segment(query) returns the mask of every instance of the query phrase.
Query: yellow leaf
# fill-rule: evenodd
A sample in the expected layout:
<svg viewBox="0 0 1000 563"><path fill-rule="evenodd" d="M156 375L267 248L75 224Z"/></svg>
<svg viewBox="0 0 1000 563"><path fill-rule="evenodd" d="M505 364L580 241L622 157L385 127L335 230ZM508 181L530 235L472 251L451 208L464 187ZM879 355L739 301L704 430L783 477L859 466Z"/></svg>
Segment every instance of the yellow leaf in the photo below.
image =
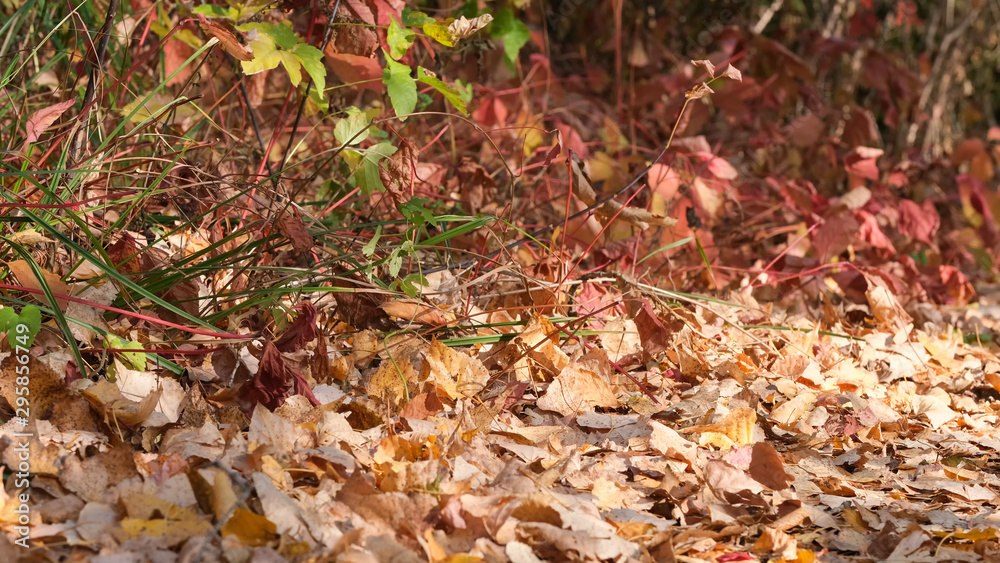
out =
<svg viewBox="0 0 1000 563"><path fill-rule="evenodd" d="M276 525L265 517L241 508L236 508L232 517L222 526L221 532L224 537L235 535L247 546L262 546L278 538Z"/></svg>

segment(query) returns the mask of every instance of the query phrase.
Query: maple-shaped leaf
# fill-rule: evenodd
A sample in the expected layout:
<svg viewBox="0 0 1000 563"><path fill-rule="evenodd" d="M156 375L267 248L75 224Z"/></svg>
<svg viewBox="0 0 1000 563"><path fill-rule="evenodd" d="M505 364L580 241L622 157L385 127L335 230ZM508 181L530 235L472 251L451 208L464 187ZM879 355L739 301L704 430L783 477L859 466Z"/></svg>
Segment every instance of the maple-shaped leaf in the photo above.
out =
<svg viewBox="0 0 1000 563"><path fill-rule="evenodd" d="M241 62L243 70L246 74L254 74L276 68L279 64L283 65L294 87L302 81L301 69L305 68L315 84L318 92L322 92L325 87L325 67L322 63L322 53L316 48L302 42L290 27L278 24L262 23L247 23L236 28L245 33L250 48L253 52L253 60Z"/></svg>

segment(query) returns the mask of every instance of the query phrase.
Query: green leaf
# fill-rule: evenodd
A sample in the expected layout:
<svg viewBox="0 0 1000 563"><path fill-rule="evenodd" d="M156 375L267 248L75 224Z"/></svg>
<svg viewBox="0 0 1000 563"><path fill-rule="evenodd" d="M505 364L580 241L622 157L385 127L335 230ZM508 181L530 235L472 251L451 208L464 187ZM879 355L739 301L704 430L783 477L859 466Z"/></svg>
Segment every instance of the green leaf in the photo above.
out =
<svg viewBox="0 0 1000 563"><path fill-rule="evenodd" d="M362 248L363 255L369 258L373 256L377 246L378 240L380 239L382 230L382 226L378 225L374 234L372 238Z"/></svg>
<svg viewBox="0 0 1000 563"><path fill-rule="evenodd" d="M416 298L420 291L417 285L426 287L430 285L427 279L422 275L418 273L412 273L401 279L401 289L409 298Z"/></svg>
<svg viewBox="0 0 1000 563"><path fill-rule="evenodd" d="M259 24L253 24L273 38L275 43L284 50L293 50L301 41L289 25L277 24L261 23Z"/></svg>
<svg viewBox="0 0 1000 563"><path fill-rule="evenodd" d="M306 115L314 115L320 112L324 113L329 111L329 103L326 97L316 88L309 89L308 105L306 107L307 111Z"/></svg>
<svg viewBox="0 0 1000 563"><path fill-rule="evenodd" d="M322 61L322 54L317 48L302 42L289 26L265 23L249 23L236 27L241 31L245 32L249 47L254 55L254 60L241 62L244 73L251 74L274 69L280 64L284 66L293 86L297 86L302 80L302 68L304 68L316 85L317 91L321 93L325 90L326 69Z"/></svg>
<svg viewBox="0 0 1000 563"><path fill-rule="evenodd" d="M454 85L448 84L433 76L429 75L423 67L418 67L417 72L418 80L432 87L440 93L463 115L467 115L467 103L461 91Z"/></svg>
<svg viewBox="0 0 1000 563"><path fill-rule="evenodd" d="M390 277L398 277L399 272L402 266L403 258L400 252L400 249L396 248L391 255L388 262L388 265Z"/></svg>
<svg viewBox="0 0 1000 563"><path fill-rule="evenodd" d="M145 371L147 366L146 353L141 351L143 348L141 343L130 341L119 347L125 349L129 349L140 350L140 352L121 352L119 353L124 361L131 365L132 368L139 371Z"/></svg>
<svg viewBox="0 0 1000 563"><path fill-rule="evenodd" d="M418 11L413 11L408 7L404 7L402 14L402 25L411 27L416 26L421 26L435 22L434 18L430 17L426 13Z"/></svg>
<svg viewBox="0 0 1000 563"><path fill-rule="evenodd" d="M248 2L237 4L239 7L239 11L234 17L237 21L242 20L254 15L273 4L273 0L252 0ZM235 12L237 8L230 8ZM234 2L229 2L230 4L234 4Z"/></svg>
<svg viewBox="0 0 1000 563"><path fill-rule="evenodd" d="M7 332L16 322L18 315L10 306L0 309L0 332Z"/></svg>
<svg viewBox="0 0 1000 563"><path fill-rule="evenodd" d="M140 343L132 341L127 341L113 334L107 334L105 337L105 348L122 350L124 349L137 350L141 352L115 352L132 369L142 371L146 371L146 353L140 351L144 349Z"/></svg>
<svg viewBox="0 0 1000 563"><path fill-rule="evenodd" d="M267 32L267 28L271 24L255 23L240 25L236 28L246 33L246 40L254 56L254 60L241 62L244 73L253 74L276 68L281 63L281 58L277 49L277 45L272 35Z"/></svg>
<svg viewBox="0 0 1000 563"><path fill-rule="evenodd" d="M385 187L381 180L379 172L379 165L382 159L392 155L396 152L397 148L387 141L385 141L365 151L361 160L360 165L355 171L359 187L365 195L370 195L376 191L385 192Z"/></svg>
<svg viewBox="0 0 1000 563"><path fill-rule="evenodd" d="M193 8L192 11L195 14L199 14L211 18L222 18L235 19L237 14L235 10L220 5L210 4L203 4Z"/></svg>
<svg viewBox="0 0 1000 563"><path fill-rule="evenodd" d="M415 39L415 34L412 30L400 26L397 22L395 18L391 16L391 20L387 34L387 42L390 48L389 54L394 59L398 60L404 55L412 45Z"/></svg>
<svg viewBox="0 0 1000 563"><path fill-rule="evenodd" d="M448 47L454 47L455 41L453 36L449 28L450 24L454 21L454 18L450 18L442 22L435 21L431 23L424 24L422 28L425 34L442 44Z"/></svg>
<svg viewBox="0 0 1000 563"><path fill-rule="evenodd" d="M336 124L334 130L334 137L341 146L349 144L354 145L360 144L369 137L368 133L361 134L370 123L378 111L363 111L353 106L346 109L347 117L339 120Z"/></svg>
<svg viewBox="0 0 1000 563"><path fill-rule="evenodd" d="M298 86L302 80L301 67L301 62L295 54L289 51L278 51L277 53L281 62L284 66L286 71L293 86Z"/></svg>
<svg viewBox="0 0 1000 563"><path fill-rule="evenodd" d="M530 40L530 30L524 23L517 19L510 9L506 8L499 11L490 26L490 33L493 38L503 38L505 53L505 61L509 66L513 66L517 59L520 49Z"/></svg>
<svg viewBox="0 0 1000 563"><path fill-rule="evenodd" d="M411 200L401 203L398 208L400 212L410 223L419 228L427 224L431 225L437 227L437 220L433 211L427 208L428 200L423 198L412 198Z"/></svg>
<svg viewBox="0 0 1000 563"><path fill-rule="evenodd" d="M22 308L21 313L12 320L10 320L7 328L8 332L8 339L12 349L19 345L23 347L30 347L41 328L41 317L40 310L36 307L32 305L27 305ZM17 331L17 326L21 324L27 325L27 333ZM12 314L13 310L8 307L2 310L10 310L10 313L4 314L5 317ZM27 336L27 343L18 340L18 338ZM3 320L0 320L0 327L2 327Z"/></svg>
<svg viewBox="0 0 1000 563"><path fill-rule="evenodd" d="M416 82L410 74L410 66L394 61L387 55L386 60L386 67L383 71L383 82L387 89L391 104L397 115L401 117L413 112L416 106L417 98Z"/></svg>
<svg viewBox="0 0 1000 563"><path fill-rule="evenodd" d="M322 93L325 88L325 84L326 68L322 60L323 54L318 48L304 43L299 43L293 50L302 67L306 70L313 82L317 92Z"/></svg>

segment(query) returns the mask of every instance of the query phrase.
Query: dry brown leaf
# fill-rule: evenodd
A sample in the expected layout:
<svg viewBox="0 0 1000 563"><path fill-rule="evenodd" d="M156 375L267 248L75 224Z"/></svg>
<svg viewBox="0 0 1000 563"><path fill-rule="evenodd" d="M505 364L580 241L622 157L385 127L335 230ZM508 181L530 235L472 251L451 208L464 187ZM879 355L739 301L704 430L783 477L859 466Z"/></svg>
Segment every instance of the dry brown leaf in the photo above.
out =
<svg viewBox="0 0 1000 563"><path fill-rule="evenodd" d="M404 320L428 325L434 327L449 325L455 321L455 315L449 312L413 299L396 299L379 305L389 316Z"/></svg>
<svg viewBox="0 0 1000 563"><path fill-rule="evenodd" d="M487 13L471 19L467 19L464 15L451 23L448 28L450 34L455 41L467 38L493 21L493 15Z"/></svg>
<svg viewBox="0 0 1000 563"><path fill-rule="evenodd" d="M17 261L8 262L7 266L21 284L25 287L37 290L43 291L42 284L35 275L30 265L24 260L15 260ZM59 276L44 269L39 266L41 272L45 283L54 294L59 294L72 296L74 294L69 285L63 282ZM65 311L69 302L65 299L57 298L58 305L61 310ZM43 294L35 294L36 298L52 307L47 297Z"/></svg>
<svg viewBox="0 0 1000 563"><path fill-rule="evenodd" d="M209 20L203 16L199 16L199 23L203 31L207 34L217 39L224 50L230 55L236 59L242 61L251 61L255 58L252 51L241 43L237 38L236 33L227 23L219 19Z"/></svg>
<svg viewBox="0 0 1000 563"><path fill-rule="evenodd" d="M539 408L554 411L564 415L568 415L590 410L596 407L615 408L620 407L621 403L609 384L597 373L578 362L568 364L549 386L536 403Z"/></svg>

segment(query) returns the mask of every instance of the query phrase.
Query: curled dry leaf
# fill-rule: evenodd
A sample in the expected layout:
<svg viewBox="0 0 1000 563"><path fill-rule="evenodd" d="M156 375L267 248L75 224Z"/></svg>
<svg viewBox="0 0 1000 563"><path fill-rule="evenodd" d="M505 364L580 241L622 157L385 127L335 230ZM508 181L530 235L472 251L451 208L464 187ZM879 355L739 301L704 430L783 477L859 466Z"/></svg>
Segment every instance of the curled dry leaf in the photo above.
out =
<svg viewBox="0 0 1000 563"><path fill-rule="evenodd" d="M414 179L414 163L413 152L408 143L404 142L401 148L388 158L383 159L379 167L379 176L389 195L397 206L407 201L413 197Z"/></svg>
<svg viewBox="0 0 1000 563"><path fill-rule="evenodd" d="M692 60L692 64L697 67L701 67L705 69L713 79L715 76L715 68L713 63L709 60Z"/></svg>
<svg viewBox="0 0 1000 563"><path fill-rule="evenodd" d="M469 37L493 21L493 15L486 13L470 20L463 16L451 23L448 28L451 35L455 41Z"/></svg>
<svg viewBox="0 0 1000 563"><path fill-rule="evenodd" d="M412 299L396 299L382 304L381 308L390 316L403 320L419 323L435 327L445 326L454 322L455 318L454 314Z"/></svg>
<svg viewBox="0 0 1000 563"><path fill-rule="evenodd" d="M687 99L700 99L715 92L706 83L702 83L689 91L685 94Z"/></svg>
<svg viewBox="0 0 1000 563"><path fill-rule="evenodd" d="M721 76L734 80L742 82L742 73L731 64L727 66L724 72Z"/></svg>
<svg viewBox="0 0 1000 563"><path fill-rule="evenodd" d="M251 61L255 58L252 51L241 43L237 38L236 31L232 29L226 22L219 20L210 20L199 14L199 25L205 33L217 39L224 51L239 61Z"/></svg>
<svg viewBox="0 0 1000 563"><path fill-rule="evenodd" d="M713 445L722 449L728 449L735 445L750 445L754 439L754 430L757 418L756 411L751 408L735 408L719 422L709 425L690 427L682 430L683 433L698 432L702 433L701 440L701 445Z"/></svg>

